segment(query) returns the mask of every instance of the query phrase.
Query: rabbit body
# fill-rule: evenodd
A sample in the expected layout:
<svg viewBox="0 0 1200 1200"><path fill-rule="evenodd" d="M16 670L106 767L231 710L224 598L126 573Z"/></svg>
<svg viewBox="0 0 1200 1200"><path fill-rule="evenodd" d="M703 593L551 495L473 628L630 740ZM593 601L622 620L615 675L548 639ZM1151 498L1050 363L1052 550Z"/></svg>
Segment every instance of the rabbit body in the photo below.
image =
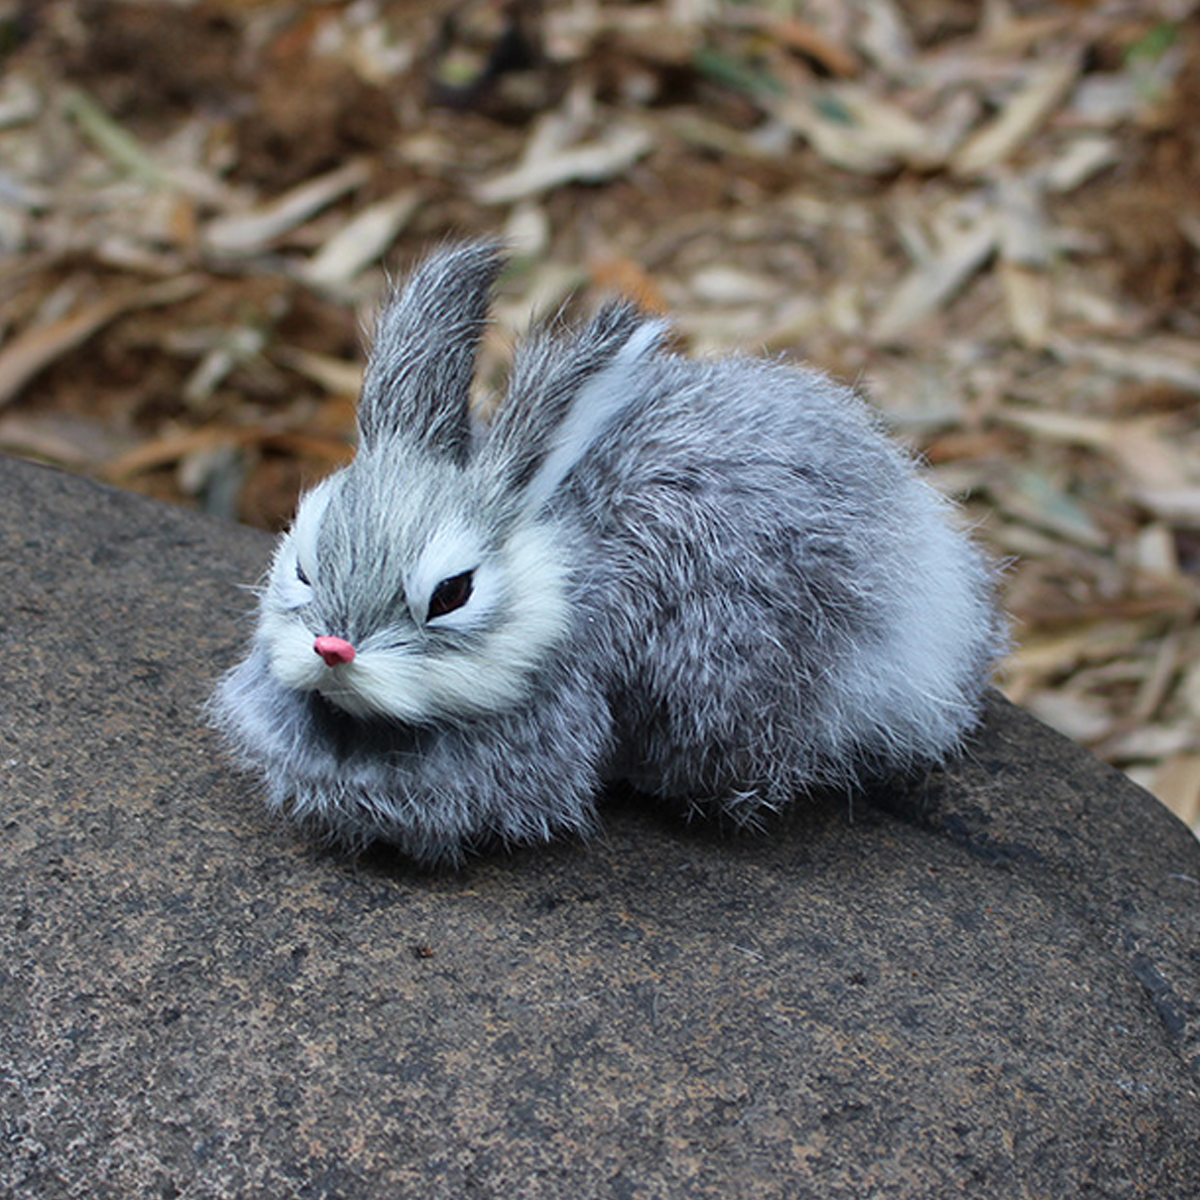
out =
<svg viewBox="0 0 1200 1200"><path fill-rule="evenodd" d="M607 781L626 780L645 793L750 819L807 791L858 784L945 760L976 721L988 670L1005 642L989 569L928 485L853 394L812 371L745 358L695 363L662 350L663 327L622 306L609 306L573 335L536 334L516 354L507 396L486 431L473 432L467 409L474 359L499 261L493 247L468 244L432 256L384 309L363 387L358 457L307 495L275 554L249 656L220 681L211 712L243 759L263 775L270 804L350 845L385 839L422 862L451 861L490 838L520 843L593 827L596 796Z"/></svg>

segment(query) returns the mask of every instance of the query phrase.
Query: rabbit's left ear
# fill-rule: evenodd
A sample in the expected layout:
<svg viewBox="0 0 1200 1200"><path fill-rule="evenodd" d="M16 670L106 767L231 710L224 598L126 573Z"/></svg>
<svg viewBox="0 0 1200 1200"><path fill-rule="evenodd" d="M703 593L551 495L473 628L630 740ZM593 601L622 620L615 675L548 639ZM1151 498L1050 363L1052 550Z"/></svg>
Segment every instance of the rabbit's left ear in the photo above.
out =
<svg viewBox="0 0 1200 1200"><path fill-rule="evenodd" d="M368 446L397 433L459 463L466 462L470 440L469 400L479 343L487 316L492 287L504 263L496 244L472 243L441 250L421 264L386 304L380 314L360 400L358 416L361 443Z"/></svg>
<svg viewBox="0 0 1200 1200"><path fill-rule="evenodd" d="M592 445L644 393L644 360L656 351L667 334L666 322L648 319L629 304L614 302L602 309L581 331L567 339L557 337L548 329L538 332L523 346L516 357L506 399L494 418L479 459L485 471L502 479L508 489L520 495L522 508L534 513L543 506Z"/></svg>

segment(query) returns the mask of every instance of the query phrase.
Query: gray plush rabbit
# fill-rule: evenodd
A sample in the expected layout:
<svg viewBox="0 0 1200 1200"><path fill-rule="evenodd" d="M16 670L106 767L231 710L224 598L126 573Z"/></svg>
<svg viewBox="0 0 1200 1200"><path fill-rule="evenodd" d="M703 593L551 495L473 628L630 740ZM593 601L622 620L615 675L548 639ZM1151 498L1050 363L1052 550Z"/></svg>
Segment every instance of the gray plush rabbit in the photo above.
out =
<svg viewBox="0 0 1200 1200"><path fill-rule="evenodd" d="M453 861L486 841L527 842L594 827L596 798L607 781L626 780L644 793L750 820L806 791L855 785L945 760L977 719L986 673L1005 642L989 571L935 494L852 394L811 371L749 359L690 362L664 350L665 325L614 303L573 334L544 329L517 351L506 399L485 431L473 430L468 401L477 349L501 258L490 244L447 248L427 260L383 308L360 402L357 459L306 494L271 563L249 656L221 680L210 710L242 759L264 777L270 805L350 846L383 839L421 862Z"/></svg>

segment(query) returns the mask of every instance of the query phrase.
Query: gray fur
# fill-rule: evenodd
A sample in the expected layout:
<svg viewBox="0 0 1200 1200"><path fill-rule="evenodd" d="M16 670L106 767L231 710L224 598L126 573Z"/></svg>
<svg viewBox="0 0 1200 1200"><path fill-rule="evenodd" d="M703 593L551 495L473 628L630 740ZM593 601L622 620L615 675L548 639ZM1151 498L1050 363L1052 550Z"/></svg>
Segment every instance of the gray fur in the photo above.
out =
<svg viewBox="0 0 1200 1200"><path fill-rule="evenodd" d="M594 827L596 797L606 781L627 780L647 794L749 820L804 793L908 772L948 758L977 719L988 670L1006 643L989 570L938 497L852 393L813 372L746 358L694 363L659 350L660 329L627 307L610 306L575 334L538 333L517 353L506 402L474 447L465 434L471 369L499 259L493 247L468 245L435 254L391 300L382 317L360 408L362 443L357 460L303 500L294 529L281 539L248 657L219 683L210 711L246 765L263 776L270 805L348 845L388 840L421 862L452 861L490 839L521 843ZM475 569L472 598L451 616L427 616L437 576ZM346 639L360 649L354 664L327 669L307 649L318 634Z"/></svg>

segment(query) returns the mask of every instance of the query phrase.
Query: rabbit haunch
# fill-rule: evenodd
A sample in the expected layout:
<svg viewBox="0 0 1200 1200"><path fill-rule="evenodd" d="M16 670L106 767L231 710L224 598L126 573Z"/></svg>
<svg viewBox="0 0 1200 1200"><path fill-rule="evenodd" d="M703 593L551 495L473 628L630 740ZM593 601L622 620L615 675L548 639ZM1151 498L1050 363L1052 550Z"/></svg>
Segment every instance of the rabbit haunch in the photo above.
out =
<svg viewBox="0 0 1200 1200"><path fill-rule="evenodd" d="M988 668L1005 643L988 570L938 497L851 392L810 371L746 358L694 363L662 350L664 326L613 304L572 334L545 328L517 350L506 396L487 430L473 432L468 403L476 352L500 260L491 246L469 245L436 253L383 308L359 406L360 449L355 461L308 493L276 550L248 657L218 685L211 712L245 762L262 775L272 805L351 845L385 838L422 861L451 860L489 839L524 841L591 827L603 782L624 778L647 793L749 819L808 790L860 783L946 759L976 720Z"/></svg>

